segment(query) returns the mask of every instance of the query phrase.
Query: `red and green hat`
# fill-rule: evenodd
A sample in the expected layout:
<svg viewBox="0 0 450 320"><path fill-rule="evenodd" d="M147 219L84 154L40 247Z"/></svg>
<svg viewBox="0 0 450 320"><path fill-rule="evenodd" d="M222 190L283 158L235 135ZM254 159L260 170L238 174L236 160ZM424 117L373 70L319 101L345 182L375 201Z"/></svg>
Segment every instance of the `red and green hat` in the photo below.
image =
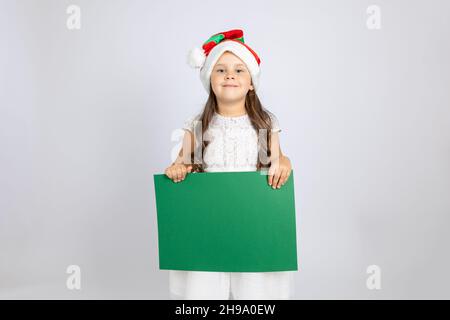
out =
<svg viewBox="0 0 450 320"><path fill-rule="evenodd" d="M226 51L230 51L239 57L246 65L251 75L254 89L256 91L259 83L260 67L260 59L256 53L248 45L244 43L243 31L239 29L235 29L218 33L211 36L208 40L204 42L201 49L197 47L190 50L188 57L188 62L191 67L196 68L200 68L200 79L209 95L210 81L210 75L215 64L222 54Z"/></svg>

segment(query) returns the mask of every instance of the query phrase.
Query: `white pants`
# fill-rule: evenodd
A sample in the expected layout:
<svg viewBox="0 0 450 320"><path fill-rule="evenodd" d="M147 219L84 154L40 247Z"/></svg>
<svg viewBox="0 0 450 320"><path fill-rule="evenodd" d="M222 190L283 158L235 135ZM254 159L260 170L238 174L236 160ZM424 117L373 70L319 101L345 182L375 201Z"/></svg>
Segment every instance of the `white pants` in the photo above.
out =
<svg viewBox="0 0 450 320"><path fill-rule="evenodd" d="M271 299L275 300L284 299L290 299L292 295L293 283L293 271L273 272L258 272L254 273L248 272L217 272L187 271L169 270L169 279L170 295L171 299L190 300L226 300L230 299L230 294L234 300L260 300Z"/></svg>

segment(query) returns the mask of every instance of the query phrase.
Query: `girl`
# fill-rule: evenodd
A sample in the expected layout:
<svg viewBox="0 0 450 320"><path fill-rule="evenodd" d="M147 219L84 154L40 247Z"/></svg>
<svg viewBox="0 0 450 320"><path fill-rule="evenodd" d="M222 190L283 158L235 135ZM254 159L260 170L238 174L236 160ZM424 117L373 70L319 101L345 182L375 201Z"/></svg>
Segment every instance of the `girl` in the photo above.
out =
<svg viewBox="0 0 450 320"><path fill-rule="evenodd" d="M202 112L186 120L184 127L186 131L183 141L183 146L176 160L165 170L165 174L176 183L184 180L187 173L195 172L266 171L268 176L267 183L274 188L280 188L287 180L291 171L291 161L281 152L278 135L281 130L277 119L274 114L263 108L255 92L258 86L260 58L244 41L242 30L232 30L212 35L203 45L201 49L197 48L190 51L189 62L192 67L200 68L200 78L209 96ZM239 273L187 271L169 270L170 295L172 299L229 299L231 295L235 299L289 299L291 294L292 272L247 272Z"/></svg>

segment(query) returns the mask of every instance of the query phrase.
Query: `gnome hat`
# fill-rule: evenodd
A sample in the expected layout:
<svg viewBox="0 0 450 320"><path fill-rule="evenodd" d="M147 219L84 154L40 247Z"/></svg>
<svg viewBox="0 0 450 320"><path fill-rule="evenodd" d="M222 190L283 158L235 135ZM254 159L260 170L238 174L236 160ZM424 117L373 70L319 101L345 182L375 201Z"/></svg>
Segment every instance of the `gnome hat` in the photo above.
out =
<svg viewBox="0 0 450 320"><path fill-rule="evenodd" d="M246 65L251 75L254 89L256 91L259 83L260 67L260 60L257 54L249 46L244 43L243 31L239 29L235 29L215 34L208 39L202 46L202 48L197 47L190 50L188 56L188 62L191 67L196 68L200 68L200 79L208 94L210 89L210 76L213 68L220 56L226 51L230 51L240 58Z"/></svg>

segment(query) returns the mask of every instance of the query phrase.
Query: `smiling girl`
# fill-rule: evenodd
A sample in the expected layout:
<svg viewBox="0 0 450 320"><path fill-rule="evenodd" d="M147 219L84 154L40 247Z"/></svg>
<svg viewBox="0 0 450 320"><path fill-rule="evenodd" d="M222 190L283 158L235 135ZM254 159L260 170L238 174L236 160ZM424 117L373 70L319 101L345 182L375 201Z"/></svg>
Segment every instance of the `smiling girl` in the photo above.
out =
<svg viewBox="0 0 450 320"><path fill-rule="evenodd" d="M212 35L203 45L201 49L193 49L190 53L189 62L192 67L200 68L200 78L209 96L202 112L187 119L183 128L186 130L182 148L176 160L165 170L165 174L176 183L183 181L189 172L227 172L260 171L268 176L267 183L274 188L280 188L288 179L292 169L290 160L281 151L278 134L281 130L276 116L263 107L256 93L259 82L260 66L260 58L244 41L242 30L232 30ZM169 270L170 296L175 299L228 299L230 294L235 299L289 299L291 295L292 272L210 272Z"/></svg>

